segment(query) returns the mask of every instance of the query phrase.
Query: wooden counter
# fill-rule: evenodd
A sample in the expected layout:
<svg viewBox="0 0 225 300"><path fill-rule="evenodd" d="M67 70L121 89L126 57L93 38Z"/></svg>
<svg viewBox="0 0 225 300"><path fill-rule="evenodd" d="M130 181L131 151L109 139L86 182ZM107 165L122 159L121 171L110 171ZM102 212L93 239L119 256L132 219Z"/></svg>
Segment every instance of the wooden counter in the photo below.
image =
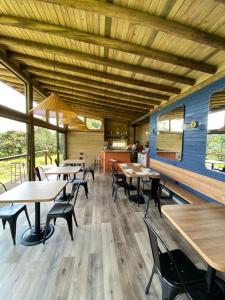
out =
<svg viewBox="0 0 225 300"><path fill-rule="evenodd" d="M113 159L117 160L122 163L127 163L131 161L131 151L121 150L105 150L100 153L102 153L103 163L103 170L104 172L108 172L110 171L109 166L109 159Z"/></svg>

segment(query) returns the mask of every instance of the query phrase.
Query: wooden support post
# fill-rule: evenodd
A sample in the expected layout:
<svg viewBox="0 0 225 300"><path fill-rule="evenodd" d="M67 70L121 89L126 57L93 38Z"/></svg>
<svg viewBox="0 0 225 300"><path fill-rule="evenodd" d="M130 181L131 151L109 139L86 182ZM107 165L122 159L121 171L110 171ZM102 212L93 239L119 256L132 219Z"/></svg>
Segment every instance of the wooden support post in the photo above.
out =
<svg viewBox="0 0 225 300"><path fill-rule="evenodd" d="M29 181L34 180L35 180L35 175L34 171L35 165L35 151L34 136L34 132L33 113L29 111L33 108L33 87L31 83L27 83L26 86L26 95L27 111L28 116L29 114L30 121L28 125L27 123L27 139L28 163L28 177Z"/></svg>

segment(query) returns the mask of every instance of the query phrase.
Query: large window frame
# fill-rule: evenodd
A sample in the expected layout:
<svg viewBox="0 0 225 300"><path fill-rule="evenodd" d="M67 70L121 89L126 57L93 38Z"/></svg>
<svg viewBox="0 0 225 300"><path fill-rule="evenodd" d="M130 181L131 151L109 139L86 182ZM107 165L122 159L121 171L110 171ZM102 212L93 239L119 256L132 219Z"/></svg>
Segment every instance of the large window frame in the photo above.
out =
<svg viewBox="0 0 225 300"><path fill-rule="evenodd" d="M35 166L35 158L34 135L34 126L38 126L56 131L57 135L57 140L59 140L59 133L65 133L67 132L66 128L58 126L58 117L57 120L57 124L55 125L43 120L34 117L32 112L29 111L33 108L33 93L34 91L40 94L44 100L45 95L35 87L22 71L9 60L5 57L1 57L1 64L10 71L14 73L14 75L24 82L25 89L26 111L25 113L20 112L12 109L3 105L0 105L0 115L1 117L21 122L27 125L27 143L28 165L28 180L35 180L34 168ZM67 152L66 147L66 138L65 141L65 156ZM59 151L59 143L57 143L57 154Z"/></svg>

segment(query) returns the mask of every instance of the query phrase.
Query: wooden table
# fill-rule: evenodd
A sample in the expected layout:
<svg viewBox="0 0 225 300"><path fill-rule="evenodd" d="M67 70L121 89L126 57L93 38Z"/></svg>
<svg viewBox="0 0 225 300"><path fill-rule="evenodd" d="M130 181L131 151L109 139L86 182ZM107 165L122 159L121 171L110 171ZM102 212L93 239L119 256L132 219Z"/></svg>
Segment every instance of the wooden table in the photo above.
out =
<svg viewBox="0 0 225 300"><path fill-rule="evenodd" d="M145 167L140 164L136 163L125 163L127 164L120 163L122 164L118 164L121 170L126 176L132 180L132 178L137 178L137 195L133 197L134 196L131 196L131 200L135 202L138 202L138 204L142 204L145 203L144 199L141 198L140 193L140 178L143 177L150 177L152 180L152 189L157 190L159 184L160 178L160 174L155 171Z"/></svg>
<svg viewBox="0 0 225 300"><path fill-rule="evenodd" d="M44 170L45 175L63 175L64 177L65 180L67 176L69 174L74 174L74 175L80 171L81 167L82 166L67 166L63 167L54 167L45 171Z"/></svg>
<svg viewBox="0 0 225 300"><path fill-rule="evenodd" d="M44 230L45 224L40 224L40 202L46 202L53 201L66 185L68 181L29 181L23 183L8 191L0 195L0 203L6 204L7 203L35 203L35 225L25 231L22 236L22 244L27 246L39 244L43 241ZM54 227L50 224L47 233L47 239L52 235L54 231Z"/></svg>
<svg viewBox="0 0 225 300"><path fill-rule="evenodd" d="M162 212L182 235L192 246L197 252L208 264L208 268L206 276L208 285L209 292L211 292L215 295L212 299L225 299L225 285L223 281L216 276L216 270L223 272L225 272L225 257L224 253L225 249L225 207L218 204L206 203L207 204L189 205L164 205L162 208ZM221 298L221 294L216 294L215 288L219 286L223 290Z"/></svg>
<svg viewBox="0 0 225 300"><path fill-rule="evenodd" d="M86 160L82 159L74 159L70 158L72 159L68 159L64 161L63 160L63 164L68 165L83 165L84 167Z"/></svg>

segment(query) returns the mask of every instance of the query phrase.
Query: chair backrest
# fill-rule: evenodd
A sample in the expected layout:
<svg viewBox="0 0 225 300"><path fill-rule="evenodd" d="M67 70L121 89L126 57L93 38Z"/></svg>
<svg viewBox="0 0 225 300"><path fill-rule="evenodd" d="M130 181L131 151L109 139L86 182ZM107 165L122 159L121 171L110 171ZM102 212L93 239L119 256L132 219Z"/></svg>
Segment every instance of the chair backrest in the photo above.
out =
<svg viewBox="0 0 225 300"><path fill-rule="evenodd" d="M76 184L78 185L74 185L73 184L72 189L70 196L68 200L68 204L70 201L71 203L74 207L77 199L77 198L80 186L80 184Z"/></svg>
<svg viewBox="0 0 225 300"><path fill-rule="evenodd" d="M147 227L149 238L153 256L154 264L157 269L160 273L161 274L160 258L159 258L161 251L158 245L158 240L160 243L166 251L171 261L178 276L180 283L183 287L183 290L186 294L190 300L193 300L193 298L188 291L185 285L180 272L177 264L174 259L172 254L169 249L165 243L161 238L156 232L153 228L152 226L147 219L148 218L144 218L144 221Z"/></svg>
<svg viewBox="0 0 225 300"><path fill-rule="evenodd" d="M0 183L0 193L1 195L3 189L3 192L6 192L7 190L6 186L1 182Z"/></svg>
<svg viewBox="0 0 225 300"><path fill-rule="evenodd" d="M49 180L47 176L46 176L42 167L38 166L39 167L35 167L34 170L37 177L39 181L46 180L44 179Z"/></svg>

